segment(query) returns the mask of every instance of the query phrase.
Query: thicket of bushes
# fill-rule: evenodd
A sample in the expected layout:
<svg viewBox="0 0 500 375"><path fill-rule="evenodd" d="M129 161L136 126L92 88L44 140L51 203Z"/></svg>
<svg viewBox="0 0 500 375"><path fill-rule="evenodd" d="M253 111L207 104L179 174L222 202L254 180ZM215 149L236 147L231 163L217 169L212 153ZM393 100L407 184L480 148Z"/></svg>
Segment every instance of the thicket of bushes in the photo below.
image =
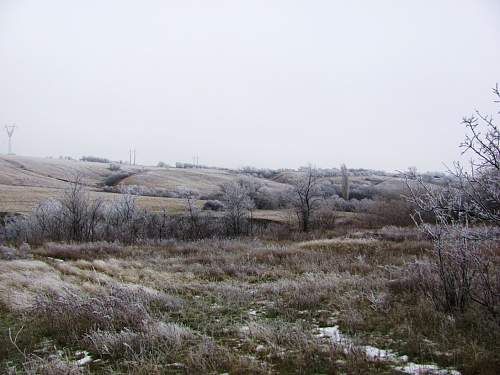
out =
<svg viewBox="0 0 500 375"><path fill-rule="evenodd" d="M146 240L162 240L172 238L187 240L215 237L228 237L236 235L263 235L273 230L269 227L279 225L266 222L251 222L245 207L237 214L226 206L227 214L217 215L211 211L202 211L197 208L190 210L181 215L172 215L165 211L160 213L148 212L138 207L135 198L130 195L123 195L119 200L109 203L96 199L91 199L81 185L74 185L72 189L67 191L61 198L47 201L39 205L30 215L7 218L3 233L4 240L10 243L28 243L38 245L48 241L69 242L119 241L125 243L133 243Z"/></svg>
<svg viewBox="0 0 500 375"><path fill-rule="evenodd" d="M110 160L106 158L101 157L89 156L84 156L79 160L89 162L106 163L110 163Z"/></svg>

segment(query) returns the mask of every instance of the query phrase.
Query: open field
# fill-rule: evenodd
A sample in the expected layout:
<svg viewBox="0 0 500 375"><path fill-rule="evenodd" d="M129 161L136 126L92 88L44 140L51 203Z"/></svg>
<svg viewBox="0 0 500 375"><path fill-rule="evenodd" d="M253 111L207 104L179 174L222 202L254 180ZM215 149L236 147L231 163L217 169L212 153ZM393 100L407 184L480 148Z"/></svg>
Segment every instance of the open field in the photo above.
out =
<svg viewBox="0 0 500 375"><path fill-rule="evenodd" d="M364 239L337 238L328 240L276 243L247 240L208 240L193 242L167 242L161 245L127 247L104 243L73 245L51 244L23 254L22 259L0 262L0 359L4 367L22 369L30 374L77 374L89 372L107 374L293 374L363 374L436 373L469 374L496 374L500 366L499 333L485 324L473 326L467 318L455 319L434 310L427 300L414 290L412 275L407 272L408 263L425 259L425 251L431 244L414 238L396 242L383 239L371 239L367 232Z"/></svg>
<svg viewBox="0 0 500 375"><path fill-rule="evenodd" d="M13 212L25 214L30 212L40 203L46 200L61 197L65 189L48 188L42 187L32 187L0 185L0 194L2 197L0 200L0 212ZM137 203L139 207L152 212L159 212L165 209L170 213L175 214L183 211L185 206L182 199L157 197L137 196ZM108 193L96 191L89 191L90 198L99 198L106 202L114 201L120 199L120 194L116 193ZM202 201L199 201L198 205L202 206Z"/></svg>

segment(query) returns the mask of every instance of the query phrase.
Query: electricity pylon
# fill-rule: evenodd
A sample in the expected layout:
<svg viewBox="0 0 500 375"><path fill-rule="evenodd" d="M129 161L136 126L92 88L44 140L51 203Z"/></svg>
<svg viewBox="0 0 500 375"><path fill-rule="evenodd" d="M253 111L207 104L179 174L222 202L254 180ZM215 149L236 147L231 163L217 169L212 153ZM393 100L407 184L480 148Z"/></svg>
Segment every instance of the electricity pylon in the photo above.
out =
<svg viewBox="0 0 500 375"><path fill-rule="evenodd" d="M10 155L14 154L12 152L12 136L16 127L15 123L11 125L5 125L5 128L7 132L8 138L8 154Z"/></svg>

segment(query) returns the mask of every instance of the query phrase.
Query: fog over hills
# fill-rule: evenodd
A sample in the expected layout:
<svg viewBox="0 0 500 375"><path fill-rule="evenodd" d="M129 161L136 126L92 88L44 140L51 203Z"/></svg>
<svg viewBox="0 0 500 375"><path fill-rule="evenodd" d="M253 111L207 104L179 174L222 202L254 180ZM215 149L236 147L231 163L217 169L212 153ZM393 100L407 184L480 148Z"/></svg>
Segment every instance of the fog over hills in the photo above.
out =
<svg viewBox="0 0 500 375"><path fill-rule="evenodd" d="M140 3L126 0L71 2L60 0L4 0L0 4L0 124L16 123L15 152L21 155L79 157L83 152L116 160L128 160L128 149L134 148L141 163L189 161L198 156L202 164L239 168L249 164L264 168L296 168L309 162L323 168L345 164L358 168L401 170L414 165L420 170L441 170L455 158L455 150L461 139L460 119L475 107L491 113L489 90L498 79L500 55L499 2L495 0L465 1L448 0L407 2L382 1L286 1L170 1L150 0ZM0 144L4 147L4 134L0 132Z"/></svg>

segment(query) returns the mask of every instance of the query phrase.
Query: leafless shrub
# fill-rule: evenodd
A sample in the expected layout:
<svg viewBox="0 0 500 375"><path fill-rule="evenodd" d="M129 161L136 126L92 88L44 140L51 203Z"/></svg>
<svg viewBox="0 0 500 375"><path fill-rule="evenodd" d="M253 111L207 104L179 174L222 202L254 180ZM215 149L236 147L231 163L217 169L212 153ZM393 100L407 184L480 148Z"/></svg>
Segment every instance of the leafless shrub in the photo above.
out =
<svg viewBox="0 0 500 375"><path fill-rule="evenodd" d="M137 197L127 194L121 196L119 200L107 207L106 214L105 228L104 229L106 233L105 236L115 239L119 239L126 243L133 243L141 238L141 228L144 221L144 216L142 211L138 208L136 198Z"/></svg>
<svg viewBox="0 0 500 375"><path fill-rule="evenodd" d="M102 214L103 202L98 199L94 200L90 198L84 188L81 177L76 176L74 181L61 198L44 202L35 209L32 214L27 217L15 217L8 221L6 225L6 234L8 239L19 242L27 242L37 244L42 243L45 239L75 241L92 241L96 239L97 232L99 223L102 219Z"/></svg>
<svg viewBox="0 0 500 375"><path fill-rule="evenodd" d="M110 290L112 295L126 301L134 301L141 304L146 307L148 311L152 310L171 311L177 311L183 307L183 300L165 293L150 288L140 287L133 285L128 285L124 286L114 287Z"/></svg>
<svg viewBox="0 0 500 375"><path fill-rule="evenodd" d="M438 232L434 230L434 250L437 256L437 261L429 263L417 263L414 267L414 272L420 281L420 288L434 303L436 307L447 312L464 312L471 302L475 302L484 308L492 317L498 317L500 310L500 280L499 276L500 269L497 239L492 239L489 228L465 228L461 226L457 226L452 229L447 228Z"/></svg>
<svg viewBox="0 0 500 375"><path fill-rule="evenodd" d="M136 332L126 329L118 332L102 331L101 330L93 331L85 335L82 341L85 346L102 357L121 358L127 358L134 359L147 356L153 352L161 352L168 356L180 350L195 339L195 335L188 329L182 326L172 323L155 322L148 325L144 331Z"/></svg>
<svg viewBox="0 0 500 375"><path fill-rule="evenodd" d="M19 246L18 251L23 257L29 256L31 252L31 246L27 243L23 243Z"/></svg>
<svg viewBox="0 0 500 375"><path fill-rule="evenodd" d="M464 152L471 151L476 158L472 163L469 172L456 162L454 173L457 183L442 187L430 186L420 178L407 175L407 186L411 193L408 199L418 208L414 219L420 223L420 227L432 238L434 243L433 264L429 270L440 277L436 286L427 288L427 292L436 304L446 311L463 313L473 301L490 314L499 323L500 287L498 281L499 268L498 249L500 214L500 131L493 122L493 118L477 112L472 117L464 118L463 122L468 132L461 146ZM436 219L436 225L432 227L422 223L422 213L432 212ZM493 90L496 98L500 98L498 86Z"/></svg>
<svg viewBox="0 0 500 375"><path fill-rule="evenodd" d="M100 330L88 332L82 340L83 343L87 348L101 357L109 357L114 359L121 358L125 358L145 351L143 344L141 334L125 329L118 332L104 331Z"/></svg>
<svg viewBox="0 0 500 375"><path fill-rule="evenodd" d="M249 323L248 328L242 332L245 335L273 347L275 351L281 348L296 350L301 351L313 345L317 344L316 338L307 330L299 324L293 324L282 321L273 320L268 322L253 322Z"/></svg>
<svg viewBox="0 0 500 375"><path fill-rule="evenodd" d="M324 302L336 292L339 284L338 278L326 275L315 278L311 276L307 276L303 279L293 280L282 279L276 282L264 284L261 290L262 293L279 297L278 304L278 308L282 307L293 308L299 310L314 308Z"/></svg>
<svg viewBox="0 0 500 375"><path fill-rule="evenodd" d="M196 200L199 196L198 192L188 189L182 189L179 193L180 197L184 199L185 209L189 223L189 229L191 238L198 238L200 235L201 228L200 208L196 204Z"/></svg>
<svg viewBox="0 0 500 375"><path fill-rule="evenodd" d="M32 256L31 251L31 247L26 243L22 243L17 249L13 247L1 246L0 244L0 260L4 260L23 259L29 258Z"/></svg>
<svg viewBox="0 0 500 375"><path fill-rule="evenodd" d="M64 295L47 295L38 298L31 310L31 317L39 328L63 341L77 341L79 337L89 332L98 330L113 331L118 331L126 329L142 331L147 323L151 319L146 306L134 299L133 295L125 293L118 289L112 289L110 293L93 297L86 297L68 293Z"/></svg>
<svg viewBox="0 0 500 375"><path fill-rule="evenodd" d="M208 338L204 338L199 344L191 349L187 355L187 364L188 368L197 373L211 373L220 368L224 368L224 366L231 362L231 357L228 350L219 346L212 340Z"/></svg>
<svg viewBox="0 0 500 375"><path fill-rule="evenodd" d="M61 208L62 224L68 234L70 240L74 241L93 240L98 219L101 214L102 201L98 200L91 200L84 189L80 175L76 177L70 188L66 190L63 196L59 201Z"/></svg>
<svg viewBox="0 0 500 375"><path fill-rule="evenodd" d="M18 257L17 250L14 248L4 246L0 246L0 259L3 260L7 260L18 259Z"/></svg>
<svg viewBox="0 0 500 375"><path fill-rule="evenodd" d="M406 226L413 225L412 214L414 211L414 206L409 202L401 197L397 198L386 198L380 197L369 205L367 212L373 215L373 218L377 226L383 225Z"/></svg>
<svg viewBox="0 0 500 375"><path fill-rule="evenodd" d="M313 216L312 222L312 226L316 229L322 230L326 230L335 228L338 220L338 214L334 207L326 201L323 201L322 203L316 211Z"/></svg>
<svg viewBox="0 0 500 375"><path fill-rule="evenodd" d="M248 290L242 288L236 284L235 285L228 283L215 283L217 284L210 285L205 288L211 293L226 306L234 306L241 307L249 305L253 301L255 297L254 293Z"/></svg>
<svg viewBox="0 0 500 375"><path fill-rule="evenodd" d="M203 338L199 344L190 348L187 354L186 369L188 373L198 374L221 373L227 372L233 374L268 374L272 373L271 367L249 356L238 355L224 347L218 345L211 338Z"/></svg>

